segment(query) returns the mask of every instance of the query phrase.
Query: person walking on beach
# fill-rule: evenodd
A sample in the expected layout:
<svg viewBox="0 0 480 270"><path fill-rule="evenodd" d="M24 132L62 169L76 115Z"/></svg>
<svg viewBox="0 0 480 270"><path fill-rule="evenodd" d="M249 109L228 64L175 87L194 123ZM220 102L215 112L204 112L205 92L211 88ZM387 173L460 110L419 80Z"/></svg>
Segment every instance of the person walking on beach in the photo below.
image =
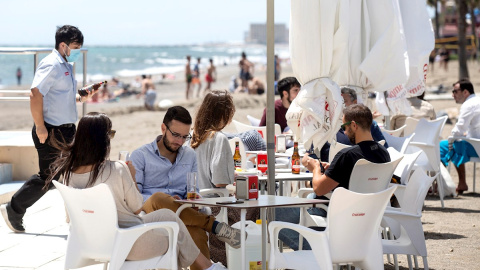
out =
<svg viewBox="0 0 480 270"><path fill-rule="evenodd" d="M254 65L253 63L248 60L246 55L243 51L241 56L242 58L239 63L240 68L240 72L241 86L243 89L243 91L247 91L248 93L248 81L252 79L253 79Z"/></svg>
<svg viewBox="0 0 480 270"><path fill-rule="evenodd" d="M186 85L186 99L188 100L190 95L191 85L193 77L192 72L190 65L191 58L190 55L188 55L186 56L187 62L185 67Z"/></svg>
<svg viewBox="0 0 480 270"><path fill-rule="evenodd" d="M18 67L16 73L18 87L19 86L21 85L22 71L20 67Z"/></svg>
<svg viewBox="0 0 480 270"><path fill-rule="evenodd" d="M200 91L201 93L202 86L200 78L200 67L201 59L199 56L197 59L197 63L194 65L193 74L192 84L198 84L197 93L197 99L200 95Z"/></svg>
<svg viewBox="0 0 480 270"><path fill-rule="evenodd" d="M1 212L9 228L13 231L19 233L24 232L23 217L27 209L43 196L54 184L49 184L47 189L43 189L46 180L50 174L49 166L58 156L60 152L50 144L53 137L67 143L71 142L75 134L76 129L75 125L78 115L76 102L84 102L93 96L98 91L88 91L88 96L81 96L77 94L77 84L73 72L73 63L82 55L80 50L84 41L83 35L77 27L65 25L57 30L55 36L55 49L39 63L31 88L30 99L30 108L34 123L32 131L32 136L39 159L39 173L31 176L13 196L9 203L0 207ZM60 173L52 178L58 181Z"/></svg>
<svg viewBox="0 0 480 270"><path fill-rule="evenodd" d="M204 94L211 90L211 84L216 81L216 68L213 63L213 59L210 58L209 60L210 64L207 70L207 73L205 77L207 84L207 85L204 91Z"/></svg>

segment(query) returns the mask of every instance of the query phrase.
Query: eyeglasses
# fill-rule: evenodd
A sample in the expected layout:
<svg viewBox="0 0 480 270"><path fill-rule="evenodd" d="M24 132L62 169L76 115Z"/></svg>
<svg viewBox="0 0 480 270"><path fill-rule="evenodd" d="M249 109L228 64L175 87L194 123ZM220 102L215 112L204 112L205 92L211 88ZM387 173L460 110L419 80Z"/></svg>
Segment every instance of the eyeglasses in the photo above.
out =
<svg viewBox="0 0 480 270"><path fill-rule="evenodd" d="M115 137L116 131L117 130L111 130L107 133L110 139L113 139Z"/></svg>
<svg viewBox="0 0 480 270"><path fill-rule="evenodd" d="M192 137L190 134L188 135L183 136L177 133L171 131L169 127L166 125L165 125L170 132L173 137L177 139L180 139L185 141L189 141Z"/></svg>
<svg viewBox="0 0 480 270"><path fill-rule="evenodd" d="M341 126L341 128L344 132L346 130L346 126L350 125L352 122L354 122L354 121L350 121L345 123L344 122Z"/></svg>
<svg viewBox="0 0 480 270"><path fill-rule="evenodd" d="M452 92L452 94L457 94L455 93L460 92L463 90L459 89L453 89Z"/></svg>

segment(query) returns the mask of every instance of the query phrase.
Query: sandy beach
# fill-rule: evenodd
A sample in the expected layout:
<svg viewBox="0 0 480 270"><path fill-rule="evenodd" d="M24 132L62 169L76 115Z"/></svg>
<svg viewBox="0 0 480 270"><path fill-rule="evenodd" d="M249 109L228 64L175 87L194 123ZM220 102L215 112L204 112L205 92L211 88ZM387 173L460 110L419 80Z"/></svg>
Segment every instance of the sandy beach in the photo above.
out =
<svg viewBox="0 0 480 270"><path fill-rule="evenodd" d="M472 193L473 181L472 172L473 164L466 163L467 180L470 190L465 194L455 198L445 198L445 209L440 208L440 201L437 196L428 196L426 200L422 219L427 243L428 257L430 269L480 269L476 256L480 250L479 230L480 222L480 194ZM117 132L112 144L110 159L118 159L118 153L122 150L132 151L144 144L149 143L161 132L160 126L164 116L164 111L146 111L143 106L143 100L131 96L112 103L87 103L87 111L99 111L107 113L113 121L113 127ZM1 102L0 111L0 130L31 130L33 122L31 118L28 102ZM197 106L201 103L201 98L196 98L188 101L184 100L185 90L184 77L182 73L177 73L174 79L163 80L161 84L156 84L157 96L157 102L163 99L172 100L175 105L185 106L195 118ZM260 118L266 103L266 95L254 96L240 93L234 95L236 109L235 120L248 123L246 115L251 115ZM452 83L456 81L458 74L458 62L450 61L448 71L440 70L436 62L435 72L429 72L427 82L429 87L435 88L442 84L446 93L450 93ZM213 85L213 89L227 89L231 75L238 75L238 66L222 66L218 68L218 80ZM453 99L431 101L437 112L444 111L455 112L460 106L454 103ZM469 64L471 77L477 92L480 91L479 65L473 62ZM265 82L265 67L257 66L255 75ZM284 64L281 77L294 75L291 68ZM442 136L446 139L454 125L446 123ZM401 269L408 269L405 256L399 256ZM456 172L452 168L451 173L455 183L457 179ZM224 130L230 132L235 131L233 126L229 126ZM80 115L82 111L82 105L76 105ZM132 78L120 78L128 83ZM393 266L386 266L386 269L393 269ZM419 265L423 267L420 259ZM23 87L29 89L28 85Z"/></svg>

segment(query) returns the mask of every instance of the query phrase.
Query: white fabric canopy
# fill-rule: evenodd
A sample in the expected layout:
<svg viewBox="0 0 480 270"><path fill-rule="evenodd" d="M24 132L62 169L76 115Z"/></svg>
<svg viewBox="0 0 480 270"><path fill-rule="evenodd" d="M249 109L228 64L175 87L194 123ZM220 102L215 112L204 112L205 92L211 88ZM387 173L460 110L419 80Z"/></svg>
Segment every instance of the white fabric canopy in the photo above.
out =
<svg viewBox="0 0 480 270"><path fill-rule="evenodd" d="M409 70L409 75L408 80L388 91L387 101L388 107L386 106L384 96L380 93L377 97L377 106L380 112L385 115L396 114L400 114L411 115L410 105L405 99L406 97L419 96L425 91L425 87L429 55L434 48L435 42L433 28L426 7L425 1L411 0L401 0L399 3L401 17L403 25L403 30L406 39Z"/></svg>
<svg viewBox="0 0 480 270"><path fill-rule="evenodd" d="M332 139L340 127L343 107L343 99L340 94L340 86L348 86L355 89L360 103L366 98L368 90L380 92L377 96L384 97L388 92L388 108L384 99L380 106L385 109L382 113L388 115L389 109L398 112L410 109L407 99L407 89L403 85L418 85L419 67L424 61L423 55L427 49L426 43L431 41L421 37L425 32L418 34L414 31L409 36L412 40L407 49L407 41L402 20L409 20L408 27L431 25L428 18L424 18L421 8L425 9L425 4L414 0L408 0L400 6L399 0L305 0L299 1L293 0L291 5L290 45L292 66L295 75L302 85L302 89L288 110L287 117L288 124L299 140L304 142L307 148L312 141L319 148L328 140ZM409 63L409 52L412 56L414 63ZM410 72L416 73L409 81ZM414 10L411 14L407 11L414 8L419 10ZM423 20L420 24L417 20Z"/></svg>

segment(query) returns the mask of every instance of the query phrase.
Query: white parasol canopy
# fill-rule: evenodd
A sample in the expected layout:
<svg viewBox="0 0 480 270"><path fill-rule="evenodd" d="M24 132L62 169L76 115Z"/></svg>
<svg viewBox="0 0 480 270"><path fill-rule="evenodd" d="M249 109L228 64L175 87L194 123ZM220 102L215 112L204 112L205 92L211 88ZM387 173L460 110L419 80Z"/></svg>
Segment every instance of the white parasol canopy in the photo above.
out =
<svg viewBox="0 0 480 270"><path fill-rule="evenodd" d="M343 106L343 99L340 93L339 85L356 89L360 102L365 98L368 90L383 92L393 89L394 93L400 93L397 86L403 86L409 77L409 65L406 42L398 0L304 0L291 2L290 46L293 72L302 85L302 89L288 110L287 117L288 124L299 140L304 142L307 146L312 142L317 146L321 146L328 140L334 137L340 126ZM397 96L406 102L406 90Z"/></svg>
<svg viewBox="0 0 480 270"><path fill-rule="evenodd" d="M426 7L425 1L411 0L401 0L399 3L401 16L403 25L403 29L406 39L409 68L409 75L408 80L396 86L387 93L386 104L384 94L377 95L377 106L380 112L385 115L396 114L400 114L411 115L410 104L405 101L405 97L420 96L425 90L428 62L429 55L434 48L435 42L433 28Z"/></svg>

